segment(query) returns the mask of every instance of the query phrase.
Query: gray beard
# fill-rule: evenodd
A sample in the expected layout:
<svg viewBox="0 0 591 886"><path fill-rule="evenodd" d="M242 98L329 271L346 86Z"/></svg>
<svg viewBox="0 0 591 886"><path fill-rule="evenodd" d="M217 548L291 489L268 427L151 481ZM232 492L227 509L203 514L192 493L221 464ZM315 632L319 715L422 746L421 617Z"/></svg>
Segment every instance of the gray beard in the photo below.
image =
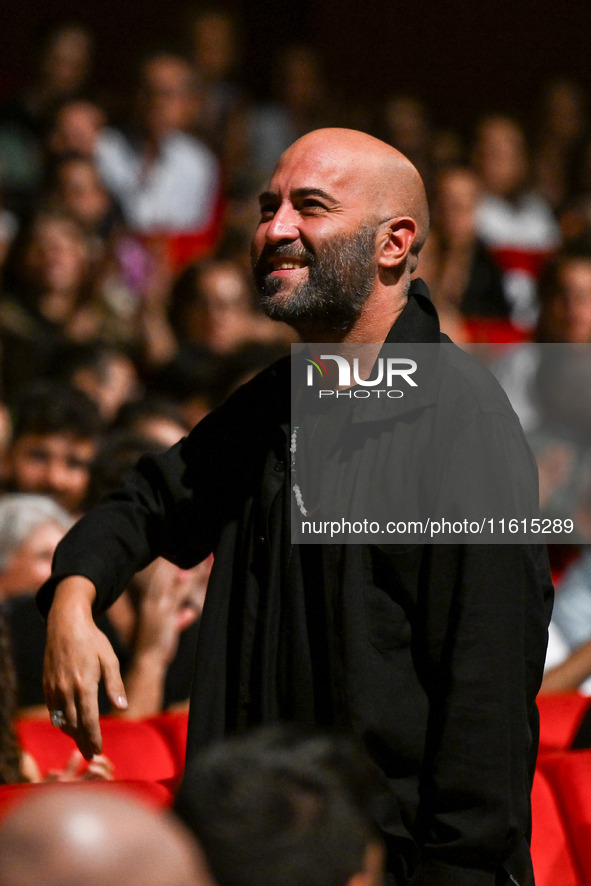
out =
<svg viewBox="0 0 591 886"><path fill-rule="evenodd" d="M263 309L270 318L291 325L304 338L309 338L311 332L321 341L323 333L328 340L335 334L346 334L357 321L373 287L375 268L375 227L365 224L355 235L335 236L324 244L315 256L308 250L298 250L298 257L305 260L308 266L308 279L288 296L276 298L281 289L282 281L276 278L272 279L265 274L268 255L278 256L285 254L295 258L294 247L286 244L265 250L253 265L255 282L260 293L260 302Z"/></svg>

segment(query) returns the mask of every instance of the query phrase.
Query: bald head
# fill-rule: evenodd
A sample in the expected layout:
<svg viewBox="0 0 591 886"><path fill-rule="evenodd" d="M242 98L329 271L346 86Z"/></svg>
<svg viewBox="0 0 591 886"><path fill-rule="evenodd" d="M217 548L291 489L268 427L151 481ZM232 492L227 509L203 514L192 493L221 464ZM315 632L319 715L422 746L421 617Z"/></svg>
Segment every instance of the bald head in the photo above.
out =
<svg viewBox="0 0 591 886"><path fill-rule="evenodd" d="M196 843L182 825L172 818L153 811L112 789L83 786L53 787L35 792L5 817L0 828L0 886L113 886L118 883L127 886L214 886Z"/></svg>
<svg viewBox="0 0 591 886"><path fill-rule="evenodd" d="M332 174L336 168L341 171L343 179L348 179L360 197L366 197L369 213L377 220L404 217L413 219L417 227L411 253L417 255L425 241L429 228L429 211L424 184L417 169L406 156L390 145L364 132L341 128L324 128L307 133L288 148L281 157L277 168L304 155L309 159L316 158L319 167Z"/></svg>
<svg viewBox="0 0 591 886"><path fill-rule="evenodd" d="M354 340L383 341L407 302L411 275L417 265L419 252L427 236L429 217L424 185L414 165L396 149L371 136L354 130L330 128L309 132L289 147L280 158L267 188L259 197L261 215L251 246L255 282L260 293L262 307L269 316L292 326L303 340L320 342Z"/></svg>

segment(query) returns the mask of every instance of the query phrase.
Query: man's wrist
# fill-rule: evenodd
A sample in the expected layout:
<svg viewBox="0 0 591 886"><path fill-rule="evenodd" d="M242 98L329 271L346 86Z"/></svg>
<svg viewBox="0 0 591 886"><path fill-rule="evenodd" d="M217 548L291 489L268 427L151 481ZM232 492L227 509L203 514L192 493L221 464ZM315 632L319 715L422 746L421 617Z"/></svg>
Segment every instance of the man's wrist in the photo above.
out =
<svg viewBox="0 0 591 886"><path fill-rule="evenodd" d="M62 606L67 606L70 611L74 608L81 607L79 608L92 612L92 607L96 598L96 589L93 583L88 579L82 576L74 575L62 579L55 588L53 600L50 611L58 609Z"/></svg>

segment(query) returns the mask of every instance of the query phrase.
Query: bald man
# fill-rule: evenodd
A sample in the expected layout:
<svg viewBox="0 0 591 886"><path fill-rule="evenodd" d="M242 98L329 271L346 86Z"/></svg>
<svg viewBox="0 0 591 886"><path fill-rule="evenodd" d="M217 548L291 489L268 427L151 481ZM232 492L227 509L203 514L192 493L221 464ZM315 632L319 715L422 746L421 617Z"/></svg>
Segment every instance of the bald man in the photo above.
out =
<svg viewBox="0 0 591 886"><path fill-rule="evenodd" d="M76 786L70 789L45 788L30 795L9 812L0 825L0 886L124 886L215 886L201 852L188 830L171 816L156 813L126 795L94 788Z"/></svg>
<svg viewBox="0 0 591 886"><path fill-rule="evenodd" d="M430 886L491 886L530 882L529 795L537 748L536 694L542 675L551 589L545 548L522 545L396 544L291 544L291 511L303 503L291 471L290 362L287 358L259 374L201 422L186 439L162 456L143 459L118 492L84 517L57 549L53 577L40 592L39 605L48 616L45 690L53 720L75 738L86 757L102 748L96 705L97 684L102 676L114 705L125 706L124 690L112 650L93 624L92 613L110 605L137 570L159 554L187 568L213 552L215 558L200 626L188 736L188 758L216 739L257 724L289 720L350 731L362 739L381 774L383 789L376 814L388 849L388 872L394 883ZM437 343L445 339L424 283L410 280L430 223L423 184L414 166L395 149L363 133L331 128L306 134L285 152L260 200L260 219L252 245L253 272L263 308L272 318L290 323L304 341L338 343ZM472 426L485 437L496 416L519 437L515 418L499 388L486 382L488 409L480 410L477 391L466 373L456 378L475 405ZM439 405L418 415L454 433L456 424ZM404 483L406 470L397 466L386 480Z"/></svg>

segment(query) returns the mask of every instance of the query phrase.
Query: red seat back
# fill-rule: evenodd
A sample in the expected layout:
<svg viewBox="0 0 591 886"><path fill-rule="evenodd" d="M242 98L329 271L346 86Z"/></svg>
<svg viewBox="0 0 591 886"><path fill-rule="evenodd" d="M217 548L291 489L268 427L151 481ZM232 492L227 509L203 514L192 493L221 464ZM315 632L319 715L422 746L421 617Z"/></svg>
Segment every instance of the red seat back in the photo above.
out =
<svg viewBox="0 0 591 886"><path fill-rule="evenodd" d="M564 822L580 883L585 884L591 883L591 750L582 750L548 754L540 758L538 767L547 779L556 798L561 817ZM562 884L562 878L555 882Z"/></svg>
<svg viewBox="0 0 591 886"><path fill-rule="evenodd" d="M539 694L537 702L540 715L540 753L559 750L565 750L571 746L591 699L576 692L557 693Z"/></svg>
<svg viewBox="0 0 591 886"><path fill-rule="evenodd" d="M536 886L580 886L576 872L564 821L561 816L556 799L547 777L543 771L538 770L535 775L532 793L532 810L533 826L531 847Z"/></svg>
<svg viewBox="0 0 591 886"><path fill-rule="evenodd" d="M100 719L103 738L103 753L111 759L115 768L115 780L127 780L161 781L180 777L182 769L162 733L148 721L136 721L113 717L104 717ZM22 719L16 723L17 733L22 747L35 758L43 776L51 770L64 768L75 749L75 743L58 729L53 728L48 720Z"/></svg>

